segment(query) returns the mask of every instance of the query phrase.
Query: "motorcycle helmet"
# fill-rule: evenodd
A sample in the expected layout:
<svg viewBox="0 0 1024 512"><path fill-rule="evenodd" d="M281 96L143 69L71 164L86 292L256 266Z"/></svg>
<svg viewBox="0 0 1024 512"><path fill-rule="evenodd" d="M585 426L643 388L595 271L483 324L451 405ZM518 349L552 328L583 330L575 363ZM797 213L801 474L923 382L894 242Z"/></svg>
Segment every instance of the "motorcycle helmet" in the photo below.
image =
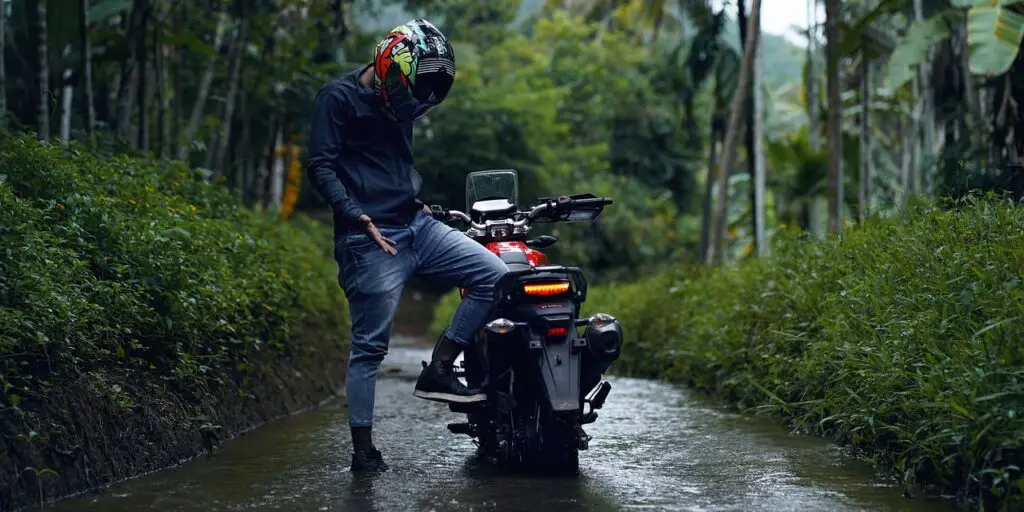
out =
<svg viewBox="0 0 1024 512"><path fill-rule="evenodd" d="M454 52L446 37L431 23L423 19L415 19L395 28L377 45L373 65L373 88L381 103L383 111L388 117L401 122L411 121L421 116L445 99L454 81L455 71L455 59Z"/></svg>

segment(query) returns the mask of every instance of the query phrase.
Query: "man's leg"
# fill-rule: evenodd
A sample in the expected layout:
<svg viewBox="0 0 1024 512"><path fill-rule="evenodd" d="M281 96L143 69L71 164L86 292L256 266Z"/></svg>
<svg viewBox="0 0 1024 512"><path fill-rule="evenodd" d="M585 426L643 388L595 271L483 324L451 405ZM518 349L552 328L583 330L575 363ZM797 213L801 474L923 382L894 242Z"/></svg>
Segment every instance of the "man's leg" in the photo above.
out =
<svg viewBox="0 0 1024 512"><path fill-rule="evenodd" d="M353 471L387 469L372 442L372 429L376 379L380 364L386 356L394 318L403 288L413 269L414 256L411 249L411 233L407 230L387 230L383 234L395 241L399 253L396 257L384 253L378 246L363 235L350 236L338 242L336 253L339 263L339 281L348 299L352 330L350 355L346 384L349 418L353 441Z"/></svg>
<svg viewBox="0 0 1024 512"><path fill-rule="evenodd" d="M475 334L484 324L493 307L493 290L496 283L508 270L507 265L496 256L478 243L459 232L431 218L425 216L413 224L415 235L413 248L417 255L418 266L416 272L420 276L468 289L468 293L455 312L450 326L435 348L431 362L421 375L414 394L422 398L448 402L473 402L485 400L486 396L477 390L468 389L454 377L453 363L461 351L473 341Z"/></svg>

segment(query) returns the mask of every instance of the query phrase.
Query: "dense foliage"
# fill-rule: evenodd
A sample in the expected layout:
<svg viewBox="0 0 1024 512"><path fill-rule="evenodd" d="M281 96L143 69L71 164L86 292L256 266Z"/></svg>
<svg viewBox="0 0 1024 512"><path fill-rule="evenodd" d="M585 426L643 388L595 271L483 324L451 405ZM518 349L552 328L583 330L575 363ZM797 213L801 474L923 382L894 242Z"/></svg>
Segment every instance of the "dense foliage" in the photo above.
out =
<svg viewBox="0 0 1024 512"><path fill-rule="evenodd" d="M623 319L632 345L619 363L619 371L683 381L745 407L781 415L803 431L826 435L855 447L909 483L934 484L965 497L977 496L979 486L996 498L1019 504L1022 497L1020 442L1024 424L1020 417L1024 351L1021 345L1024 298L1020 272L1024 269L1024 218L1019 207L1000 201L971 200L949 211L920 205L905 219L873 219L837 241L810 243L788 239L772 258L713 271L664 274L634 284L595 289L588 308L614 313Z"/></svg>
<svg viewBox="0 0 1024 512"><path fill-rule="evenodd" d="M53 396L52 382L83 374L91 381L161 384L205 400L204 388L228 374L243 374L261 352L287 350L300 330L314 326L343 331L347 308L335 280L336 269L329 257L329 244L318 243L304 230L240 207L224 188L203 183L187 167L124 156L107 156L76 145L63 149L25 136L0 134L0 318L0 382L3 398L0 414L26 419L26 427L46 436L48 426L34 424L30 413ZM109 398L130 408L132 395L123 383Z"/></svg>

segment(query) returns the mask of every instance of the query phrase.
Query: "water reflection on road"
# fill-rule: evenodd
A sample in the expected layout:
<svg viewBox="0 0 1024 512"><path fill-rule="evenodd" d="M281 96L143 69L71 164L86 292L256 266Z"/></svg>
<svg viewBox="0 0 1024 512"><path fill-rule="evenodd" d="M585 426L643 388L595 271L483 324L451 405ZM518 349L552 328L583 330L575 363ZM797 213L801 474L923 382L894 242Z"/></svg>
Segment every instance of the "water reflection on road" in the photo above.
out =
<svg viewBox="0 0 1024 512"><path fill-rule="evenodd" d="M904 500L898 487L876 480L869 468L823 440L793 435L772 422L723 410L682 389L659 382L631 379L612 379L613 390L598 422L587 429L594 437L589 451L582 452L580 477L556 479L502 474L477 458L470 439L448 433L446 423L461 420L441 405L416 399L411 395L420 360L430 355L423 348L393 346L377 389L376 440L394 471L378 476L357 476L348 472L350 447L343 400L313 412L277 422L225 445L213 456L111 488L101 495L58 504L58 510L92 511L257 510L321 511L486 510L572 511L637 510L895 511L900 510L953 510L948 503Z"/></svg>

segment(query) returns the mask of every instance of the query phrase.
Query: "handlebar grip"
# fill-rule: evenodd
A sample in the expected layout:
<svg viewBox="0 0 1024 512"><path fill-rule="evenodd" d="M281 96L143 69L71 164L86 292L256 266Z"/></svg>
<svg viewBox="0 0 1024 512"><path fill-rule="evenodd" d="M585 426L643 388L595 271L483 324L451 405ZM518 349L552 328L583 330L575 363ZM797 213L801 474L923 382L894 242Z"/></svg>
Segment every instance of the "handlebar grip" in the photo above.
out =
<svg viewBox="0 0 1024 512"><path fill-rule="evenodd" d="M613 204L613 200L606 198L587 198L585 199L575 199L571 201L571 205L576 206L603 206Z"/></svg>

